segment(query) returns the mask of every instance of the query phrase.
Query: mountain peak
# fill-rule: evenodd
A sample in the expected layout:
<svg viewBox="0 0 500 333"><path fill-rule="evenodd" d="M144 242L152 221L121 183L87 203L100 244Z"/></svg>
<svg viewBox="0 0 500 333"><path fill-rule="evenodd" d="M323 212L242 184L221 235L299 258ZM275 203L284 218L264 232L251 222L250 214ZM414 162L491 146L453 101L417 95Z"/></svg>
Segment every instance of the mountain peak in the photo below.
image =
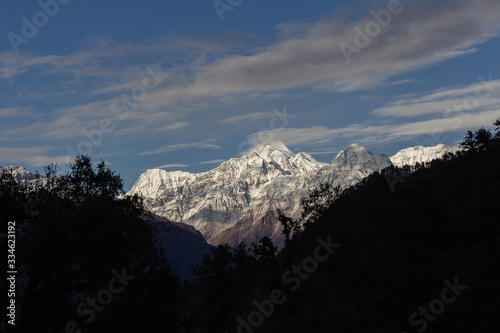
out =
<svg viewBox="0 0 500 333"><path fill-rule="evenodd" d="M390 166L391 162L387 156L383 154L379 155L374 155L367 149L357 144L352 144L342 151L331 161L330 165L344 169L352 170L361 166L370 168L373 170L379 171L386 167Z"/></svg>
<svg viewBox="0 0 500 333"><path fill-rule="evenodd" d="M356 143L353 143L347 147L345 151L363 152L368 152L370 154L372 153L367 150L367 149L360 145Z"/></svg>
<svg viewBox="0 0 500 333"><path fill-rule="evenodd" d="M293 152L281 141L274 141L272 142L268 142L259 144L252 149L251 153L256 153L263 158L267 160L271 160L275 157L279 157L290 158L294 156Z"/></svg>
<svg viewBox="0 0 500 333"><path fill-rule="evenodd" d="M332 163L336 163L343 162L340 164L345 164L347 160L363 160L367 158L368 157L372 156L372 153L368 150L360 145L356 143L349 145L346 149L341 151L331 162Z"/></svg>

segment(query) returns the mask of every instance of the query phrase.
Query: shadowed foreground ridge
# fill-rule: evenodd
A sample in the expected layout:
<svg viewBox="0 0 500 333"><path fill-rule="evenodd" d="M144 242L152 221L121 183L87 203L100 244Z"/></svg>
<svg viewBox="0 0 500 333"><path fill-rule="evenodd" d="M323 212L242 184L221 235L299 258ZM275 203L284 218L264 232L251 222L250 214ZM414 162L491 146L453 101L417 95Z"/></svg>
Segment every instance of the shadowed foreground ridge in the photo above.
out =
<svg viewBox="0 0 500 333"><path fill-rule="evenodd" d="M331 234L334 241L343 244L327 262L321 263L318 269L296 292L290 293L286 304L277 307L275 315L267 319L259 332L418 332L497 332L500 325L500 225L498 206L500 183L500 147L498 137L484 140L484 128L475 133L469 132L464 143L468 151L448 161L436 161L417 167L417 171L409 176L405 174L392 193L384 175L372 175L355 189L350 190L334 203L318 223L309 226L295 241L293 251L298 255L310 253L316 245L316 236ZM447 280L453 284L455 277L460 285L468 286L459 296L436 315L429 311L429 321L421 314L413 315L413 326L409 321L410 317L421 308L429 308L431 302L439 298ZM399 169L387 173L403 175Z"/></svg>

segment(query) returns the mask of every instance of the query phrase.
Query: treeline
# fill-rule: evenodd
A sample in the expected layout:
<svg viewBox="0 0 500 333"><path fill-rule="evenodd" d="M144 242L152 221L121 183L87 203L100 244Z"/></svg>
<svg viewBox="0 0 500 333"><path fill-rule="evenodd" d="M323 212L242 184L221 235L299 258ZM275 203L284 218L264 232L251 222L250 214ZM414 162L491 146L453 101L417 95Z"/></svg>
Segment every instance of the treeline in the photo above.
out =
<svg viewBox="0 0 500 333"><path fill-rule="evenodd" d="M2 329L10 329L14 332L114 332L138 331L155 332L178 329L179 281L154 243L153 231L144 218L144 210L141 200L136 197L126 197L117 201L117 196L123 193L123 182L119 176L107 168L103 162L94 166L89 157L79 156L67 175L59 176L53 165L46 167L46 178L39 177L28 187L21 185L8 173L0 175L0 220L2 231L6 230L8 221L16 221L16 266L18 272L16 284L16 326L4 325ZM6 306L6 299L2 296L2 304Z"/></svg>
<svg viewBox="0 0 500 333"><path fill-rule="evenodd" d="M466 134L460 153L414 167L390 168L372 175L356 186L344 191L324 184L302 201L302 215L295 220L279 211L277 217L282 225L286 246L280 253L270 239L264 238L257 244L215 247L199 266L193 268L195 281L181 281L173 272L154 240L154 231L148 221L140 198L123 196L122 180L101 162L95 168L88 157L80 155L66 176L58 176L53 166L46 167L46 177L34 182L30 188L24 188L6 173L0 177L0 221L3 229L9 220L17 221L17 255L20 291L18 329L24 332L113 332L132 331L159 332L371 332L497 332L500 322L500 230L498 207L500 184L500 120L494 134L483 128Z"/></svg>

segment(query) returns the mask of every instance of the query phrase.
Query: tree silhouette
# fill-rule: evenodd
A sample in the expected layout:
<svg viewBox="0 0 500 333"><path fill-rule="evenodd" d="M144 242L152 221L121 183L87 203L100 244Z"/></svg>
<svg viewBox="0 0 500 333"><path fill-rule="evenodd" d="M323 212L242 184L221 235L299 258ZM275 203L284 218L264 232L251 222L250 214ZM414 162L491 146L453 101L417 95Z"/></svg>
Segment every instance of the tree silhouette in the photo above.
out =
<svg viewBox="0 0 500 333"><path fill-rule="evenodd" d="M317 221L324 213L333 202L335 198L339 196L342 192L340 186L333 187L330 183L325 182L320 184L318 188L309 191L308 196L301 199L301 206L302 210L301 215L301 220L303 224L313 223Z"/></svg>
<svg viewBox="0 0 500 333"><path fill-rule="evenodd" d="M286 215L283 211L279 209L278 212L278 220L282 227L282 232L285 237L285 246L289 246L292 232L299 232L300 230L300 222Z"/></svg>
<svg viewBox="0 0 500 333"><path fill-rule="evenodd" d="M202 263L193 269L193 273L197 278L203 290L201 298L201 313L197 316L198 320L197 324L208 329L208 332L223 332L227 330L231 327L231 322L235 317L237 313L237 309L241 306L241 298L248 290L244 287L249 274L246 274L246 270L249 264L253 259L250 255L244 244L240 243L237 247L233 248L227 244L217 246L213 248L210 254L205 255Z"/></svg>
<svg viewBox="0 0 500 333"><path fill-rule="evenodd" d="M476 153L490 148L494 143L494 137L492 133L488 130L483 127L481 127L473 133L473 132L469 130L466 135L461 145L465 150L466 152L471 153ZM494 123L497 124L498 120Z"/></svg>
<svg viewBox="0 0 500 333"><path fill-rule="evenodd" d="M87 199L98 198L102 199L107 198L113 198L120 194L124 194L123 187L123 181L120 176L106 167L104 161L98 162L96 170L94 170L90 157L82 155L77 156L74 164L70 164L71 171L68 175L68 181L71 185L70 192L73 199L81 201Z"/></svg>
<svg viewBox="0 0 500 333"><path fill-rule="evenodd" d="M252 252L254 257L258 260L264 261L264 262L277 260L276 259L277 247L275 246L274 245L271 239L267 237L263 237L263 238L259 240L259 244L252 244Z"/></svg>
<svg viewBox="0 0 500 333"><path fill-rule="evenodd" d="M18 325L22 331L37 332L64 331L67 323L73 321L84 331L102 332L121 331L130 329L152 331L173 329L177 320L176 294L178 289L177 279L154 241L152 226L143 219L144 213L141 200L136 197L126 197L120 200L116 196L123 193L123 180L101 162L94 168L89 157L79 155L66 176L57 175L57 168L54 164L46 167L46 177L35 180L30 188L23 188L12 183L12 179L2 178L2 201L13 203L22 210L23 216L17 222L19 234L17 242L18 264L22 278L26 282L23 293L19 295L18 301L22 306L22 316ZM96 296L99 291L108 286L113 270L134 276L133 282L122 292L114 297L112 303L102 307L88 323L87 317L76 312L81 303L88 309L87 300ZM137 313L148 313L148 321L137 317Z"/></svg>

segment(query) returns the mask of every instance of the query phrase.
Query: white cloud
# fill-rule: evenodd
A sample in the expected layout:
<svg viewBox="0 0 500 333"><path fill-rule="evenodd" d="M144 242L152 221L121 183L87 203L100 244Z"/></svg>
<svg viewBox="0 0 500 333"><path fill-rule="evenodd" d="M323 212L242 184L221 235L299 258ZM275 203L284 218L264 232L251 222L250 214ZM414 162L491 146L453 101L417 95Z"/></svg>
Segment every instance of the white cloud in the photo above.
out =
<svg viewBox="0 0 500 333"><path fill-rule="evenodd" d="M133 126L120 129L113 133L115 135L129 135L134 134L145 131L146 129L146 127L145 126L141 124L142 125Z"/></svg>
<svg viewBox="0 0 500 333"><path fill-rule="evenodd" d="M136 155L142 156L147 155L154 155L173 151L189 149L218 149L222 148L218 146L207 142L208 141L202 141L200 142L189 143L170 145L164 146L159 148L155 150L143 152Z"/></svg>
<svg viewBox="0 0 500 333"><path fill-rule="evenodd" d="M0 65L0 78L11 78L31 68L46 68L48 73L71 73L75 78L92 77L107 79L106 84L95 89L95 94L117 92L129 89L142 80L145 64L136 64L120 70L108 70L103 61L138 53L149 59L158 59L158 54L168 54L168 60L187 55L193 61L177 68L167 69L172 76L168 87L163 86L150 102L159 106L174 105L182 101L189 101L238 93L248 93L258 91L275 91L293 87L308 86L336 91L348 91L372 88L383 83L390 76L429 66L444 60L469 54L478 50L474 47L495 36L500 26L500 12L497 0L442 0L439 7L434 0L422 0L403 4L403 11L397 15L393 15L390 24L371 40L369 45L352 56L352 62L348 64L340 46L342 42L353 44L355 35L354 27L364 28L367 23L375 19L369 15L353 22L349 12L343 16L333 15L311 23L298 22L280 24L281 39L256 50L246 50L250 55L219 53L225 56L206 57L207 52L229 48L227 42L237 44L236 36L198 40L201 46L196 46L191 37L167 37L150 41L139 41L135 43L119 43L106 36L97 38L91 46L68 56L57 56L31 57L10 52L3 53ZM366 8L368 12L380 8ZM172 54L172 49L179 53Z"/></svg>
<svg viewBox="0 0 500 333"><path fill-rule="evenodd" d="M136 42L117 42L107 36L97 38L88 46L68 55L31 56L6 52L0 54L0 79L11 81L17 79L28 71L36 79L50 75L59 85L51 88L61 94L77 91L86 95L49 114L41 120L2 132L2 139L62 139L83 137L82 130L96 128L101 119L110 117L117 125L116 134L144 133L151 128L167 131L186 127L189 123L185 121L175 121L178 113L207 107L219 103L236 103L251 97L257 99L282 97L285 90L292 87L304 87L314 91L330 91L339 92L369 89L387 83L387 79L395 75L430 66L444 60L477 52L477 46L494 37L500 27L500 13L498 0L442 0L438 6L434 0L405 1L403 13L392 17L392 22L359 53L352 55L352 62L348 64L339 46L341 42L353 43L355 27L362 27L374 18L369 16L353 21L351 15L344 10L342 15L325 17L315 22L291 22L280 24L277 39L261 48L250 48L247 42L252 40L253 36L223 35L199 38L171 36ZM418 98L398 101L373 110L374 115L388 117L436 116L448 112L450 103L461 102L469 94L473 94L477 84L466 87L443 90ZM389 138L405 136L397 131L399 125L372 126L354 124L345 128L332 129L322 126L305 129L288 129L272 132L288 144L306 145L325 144L331 139L339 136L354 137L359 133L369 135L368 139L383 137ZM165 64L177 59L182 59L176 67L164 69L169 72L169 78L128 114L127 120L133 122L122 125L110 108L113 100L140 83L145 74L144 66L159 63ZM163 146L139 155L150 155L185 149L217 149L221 147L207 142ZM265 119L270 113L255 112L244 115L231 117L218 121L227 124ZM426 131L418 125L441 126L442 118L407 124L406 129L416 132ZM498 105L500 96L496 95L484 101L479 111L484 113ZM13 110L2 108L0 117L12 116ZM112 98L102 98L104 93L117 94ZM129 63L129 59L141 59L141 63ZM32 91L28 95L40 96L40 92ZM85 86L82 82L84 78L91 80ZM392 84L402 84L408 81L404 80ZM85 89L76 89L81 83ZM310 92L305 88L301 94Z"/></svg>
<svg viewBox="0 0 500 333"><path fill-rule="evenodd" d="M160 131L167 131L174 130L182 128L184 128L190 125L190 123L188 122L176 122L174 123L173 123L164 127L158 128L155 130Z"/></svg>
<svg viewBox="0 0 500 333"><path fill-rule="evenodd" d="M197 163L198 165L215 164L220 164L226 162L226 160L222 159L217 159L215 160L205 161Z"/></svg>
<svg viewBox="0 0 500 333"><path fill-rule="evenodd" d="M52 163L67 164L67 156L49 156L45 154L54 149L47 147L0 147L0 163L11 164L25 165L34 166L45 166Z"/></svg>
<svg viewBox="0 0 500 333"><path fill-rule="evenodd" d="M339 21L337 17L326 18L305 27L299 22L301 35L293 37L288 34L288 38L249 56L235 55L223 58L206 65L196 74L193 82L187 85L164 90L163 96L172 100L193 99L224 94L262 90L276 90L313 84L323 81L323 87L336 91L348 91L371 88L381 84L390 76L429 66L444 60L469 54L478 51L471 46L477 45L494 36L500 26L500 13L497 0L470 0L454 1L446 0L439 8L434 1L423 1L408 3L401 14L394 16L389 26L379 35L373 38L368 46L353 56L352 63L348 64L339 46L341 42L353 43L355 35L353 27L362 27L374 18L369 16L355 22ZM289 23L287 30L293 31Z"/></svg>
<svg viewBox="0 0 500 333"><path fill-rule="evenodd" d="M164 165L160 166L154 168L156 169L160 169L175 168L181 168L188 167L188 165L184 164L166 164L168 165Z"/></svg>
<svg viewBox="0 0 500 333"><path fill-rule="evenodd" d="M451 112L457 112L474 110L479 109L488 109L500 107L500 80L490 80L486 81L483 77L484 82L472 84L461 88L452 88L442 89L418 98L401 98L396 101L384 106L374 109L372 113L379 116L406 117L410 117L434 114L443 114Z"/></svg>
<svg viewBox="0 0 500 333"><path fill-rule="evenodd" d="M34 115L32 107L10 107L6 108L0 108L0 118L13 117L18 117L29 116Z"/></svg>
<svg viewBox="0 0 500 333"><path fill-rule="evenodd" d="M229 117L216 122L226 124L231 124L246 121L257 121L263 119L271 119L273 116L273 114L268 112L252 112L254 113L249 113L244 115Z"/></svg>
<svg viewBox="0 0 500 333"><path fill-rule="evenodd" d="M247 142L261 142L263 138L283 141L288 146L292 146L317 150L324 149L329 150L334 143L340 140L346 140L363 144L381 144L403 140L410 140L421 135L428 135L431 137L446 137L446 133L452 133L463 132L465 136L465 130L472 130L483 126L487 127L492 126L493 122L500 117L500 108L497 109L473 113L467 113L452 115L447 117L399 124L381 125L352 124L342 128L330 128L322 126L318 126L306 128L287 128L278 130L254 133L248 138Z"/></svg>

